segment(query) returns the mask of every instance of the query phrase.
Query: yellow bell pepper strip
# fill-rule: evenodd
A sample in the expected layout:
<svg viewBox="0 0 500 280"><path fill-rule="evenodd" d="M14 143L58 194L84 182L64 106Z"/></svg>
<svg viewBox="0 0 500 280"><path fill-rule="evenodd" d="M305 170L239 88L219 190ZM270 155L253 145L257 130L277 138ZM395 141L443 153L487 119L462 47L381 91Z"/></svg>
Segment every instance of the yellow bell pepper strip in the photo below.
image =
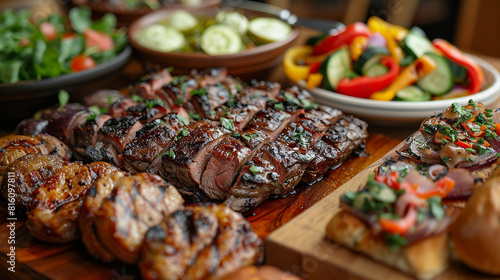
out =
<svg viewBox="0 0 500 280"><path fill-rule="evenodd" d="M319 55L327 53L333 51L337 49L343 45L350 45L356 37L361 36L368 37L371 33L366 24L360 22L356 22L347 26L346 29L338 34L329 36L319 42L314 46L313 55Z"/></svg>
<svg viewBox="0 0 500 280"><path fill-rule="evenodd" d="M398 91L405 87L414 83L434 70L438 66L428 55L424 55L417 59L411 64L401 71L399 75L389 87L384 90L373 93L370 97L370 99L385 101L389 101L393 99Z"/></svg>
<svg viewBox="0 0 500 280"><path fill-rule="evenodd" d="M307 79L306 86L307 89L311 89L317 87L321 85L323 79L323 75L320 73L311 73Z"/></svg>
<svg viewBox="0 0 500 280"><path fill-rule="evenodd" d="M395 40L399 42L403 40L407 35L410 31L408 29L398 25L391 24L376 16L372 16L369 20L373 21L383 26L387 29L388 29L390 33Z"/></svg>
<svg viewBox="0 0 500 280"><path fill-rule="evenodd" d="M372 32L378 32L386 39L387 43L387 47L391 55L395 58L398 63L403 58L404 54L402 49L398 45L390 30L389 24L376 16L372 16L367 20L368 29Z"/></svg>
<svg viewBox="0 0 500 280"><path fill-rule="evenodd" d="M444 56L456 63L466 68L469 79L469 83L468 88L471 94L479 92L484 82L484 75L481 68L471 59L463 54L458 48L451 44L447 41L442 39L434 39L432 42L433 46L438 49L442 52Z"/></svg>
<svg viewBox="0 0 500 280"><path fill-rule="evenodd" d="M363 36L357 36L352 42L350 46L350 51L351 59L354 61L358 60L359 57L362 53L368 42L368 41L367 37Z"/></svg>
<svg viewBox="0 0 500 280"><path fill-rule="evenodd" d="M305 45L307 46L296 46L288 49L285 53L283 61L283 69L285 74L288 78L294 82L297 82L301 80L306 80L309 74L310 68L308 65L299 65L297 61L303 60L312 53L313 47Z"/></svg>
<svg viewBox="0 0 500 280"><path fill-rule="evenodd" d="M385 56L381 59L380 64L381 64L389 69L389 72L383 75L375 77L361 76L355 77L350 80L346 78L342 79L339 83L336 89L336 92L346 95L361 98L369 98L374 92L385 89L387 87L397 78L399 71L399 66L396 62L394 58L389 56Z"/></svg>

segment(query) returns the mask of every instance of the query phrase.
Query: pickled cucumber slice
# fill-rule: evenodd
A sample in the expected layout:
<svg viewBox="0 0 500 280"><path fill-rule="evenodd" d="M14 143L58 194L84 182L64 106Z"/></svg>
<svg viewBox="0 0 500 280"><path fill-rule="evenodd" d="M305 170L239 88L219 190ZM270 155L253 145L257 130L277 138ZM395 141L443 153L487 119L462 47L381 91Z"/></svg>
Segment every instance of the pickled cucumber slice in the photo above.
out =
<svg viewBox="0 0 500 280"><path fill-rule="evenodd" d="M176 10L168 17L165 23L169 26L173 27L180 31L184 33L188 33L193 31L197 26L199 23L198 19L193 15L190 13L184 10Z"/></svg>
<svg viewBox="0 0 500 280"><path fill-rule="evenodd" d="M257 17L259 18L252 19L249 24L249 34L253 39L262 44L274 42L282 40L288 37L292 30L290 25L276 18L262 17Z"/></svg>
<svg viewBox="0 0 500 280"><path fill-rule="evenodd" d="M138 33L137 38L138 43L143 46L157 51L166 52L176 51L183 48L187 41L185 36L181 32L174 28L169 26L165 26L160 24L154 24L143 29Z"/></svg>
<svg viewBox="0 0 500 280"><path fill-rule="evenodd" d="M216 24L207 28L203 33L201 37L201 47L206 54L214 55L229 54L238 52L243 49L243 44L241 39L238 33L232 28L225 25L220 24Z"/></svg>
<svg viewBox="0 0 500 280"><path fill-rule="evenodd" d="M249 23L248 19L242 14L238 12L234 11L220 11L216 16L216 21L219 23L232 27L241 35L245 34L246 33L248 29Z"/></svg>

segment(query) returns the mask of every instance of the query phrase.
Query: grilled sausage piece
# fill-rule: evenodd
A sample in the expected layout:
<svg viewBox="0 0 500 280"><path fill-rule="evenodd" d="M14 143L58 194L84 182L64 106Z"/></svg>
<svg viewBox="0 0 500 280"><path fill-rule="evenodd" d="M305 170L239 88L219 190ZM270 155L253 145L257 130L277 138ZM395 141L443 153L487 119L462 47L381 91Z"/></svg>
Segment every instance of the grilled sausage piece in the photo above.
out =
<svg viewBox="0 0 500 280"><path fill-rule="evenodd" d="M14 192L10 196L14 198L16 206L23 208L27 208L31 204L32 198L32 193L42 185L59 170L63 167L63 160L55 156L40 154L28 154L17 159L6 168L6 176L1 185L1 190L4 197L8 200L9 192ZM11 177L7 176L10 173L15 175Z"/></svg>
<svg viewBox="0 0 500 280"><path fill-rule="evenodd" d="M30 154L48 154L53 155L67 162L71 156L71 151L63 142L52 136L44 134L40 134L32 137L23 135L12 135L4 137L0 139L0 181L2 180L4 172L8 166L18 158Z"/></svg>
<svg viewBox="0 0 500 280"><path fill-rule="evenodd" d="M139 250L147 230L161 222L163 218L175 211L183 208L183 200L179 193L174 186L167 183L159 176L148 173L140 173L135 175L122 178L116 185L112 191L104 200L99 210L95 212L94 222L98 237L107 250L120 260L127 263L135 263L138 258Z"/></svg>
<svg viewBox="0 0 500 280"><path fill-rule="evenodd" d="M93 219L95 214L100 208L105 199L119 183L121 179L129 175L126 173L121 171L117 171L101 177L96 180L89 189L87 194L83 202L78 220L81 233L81 238L89 253L95 257L104 261L109 262L116 259L114 255L105 248L97 235Z"/></svg>
<svg viewBox="0 0 500 280"><path fill-rule="evenodd" d="M77 220L83 200L90 186L97 177L118 170L117 168L108 163L100 162L91 163L87 165L77 162L72 162L64 166L42 186L32 193L33 202L27 213L27 220L26 224L31 233L35 238L52 243L65 243L77 239L79 235Z"/></svg>
<svg viewBox="0 0 500 280"><path fill-rule="evenodd" d="M142 277L146 279L215 279L240 267L254 263L259 258L259 248L261 241L241 214L235 212L223 205L211 205L207 207L201 206L188 207L184 210L177 211L168 217L160 224L150 229L147 233L141 253L140 265Z"/></svg>

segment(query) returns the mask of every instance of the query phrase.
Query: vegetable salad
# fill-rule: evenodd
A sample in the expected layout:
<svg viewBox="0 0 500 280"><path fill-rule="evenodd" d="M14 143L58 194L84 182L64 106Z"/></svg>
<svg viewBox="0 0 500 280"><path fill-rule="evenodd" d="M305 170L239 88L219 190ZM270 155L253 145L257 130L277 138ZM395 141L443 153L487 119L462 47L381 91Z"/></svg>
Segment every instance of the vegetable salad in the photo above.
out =
<svg viewBox="0 0 500 280"><path fill-rule="evenodd" d="M78 7L70 10L69 19L57 14L53 14L40 22L30 22L30 11L15 12L11 10L5 10L0 15L0 83L15 83L22 80L38 80L56 77L73 72L89 69L114 58L123 50L127 43L125 33L120 30L115 30L116 22L115 15L107 14L97 21L91 21L91 11L86 7Z"/></svg>
<svg viewBox="0 0 500 280"><path fill-rule="evenodd" d="M390 24L377 17L370 17L366 23L357 22L347 26L344 30L334 35L324 35L310 39L306 45L289 48L286 52L283 63L283 68L287 77L293 81L305 80L308 89L320 86L344 95L383 101L427 101L460 97L480 92L484 84L484 76L480 67L471 59L450 43L442 39L429 40L424 32L418 27L407 29L400 26Z"/></svg>

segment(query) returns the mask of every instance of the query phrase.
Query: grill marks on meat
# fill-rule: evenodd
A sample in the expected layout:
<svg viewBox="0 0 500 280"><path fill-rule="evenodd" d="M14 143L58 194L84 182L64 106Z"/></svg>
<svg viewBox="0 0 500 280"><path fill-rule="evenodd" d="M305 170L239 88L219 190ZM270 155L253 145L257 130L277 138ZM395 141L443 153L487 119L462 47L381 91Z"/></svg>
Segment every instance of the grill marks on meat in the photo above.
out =
<svg viewBox="0 0 500 280"><path fill-rule="evenodd" d="M55 137L45 134L40 134L35 136L14 135L7 136L0 139L0 182L3 178L4 172L10 164L20 157L30 154L39 154L52 155L65 161L68 161L71 156L71 151L67 146Z"/></svg>
<svg viewBox="0 0 500 280"><path fill-rule="evenodd" d="M310 184L320 180L329 169L340 164L355 150L363 144L367 137L367 124L363 121L352 116L342 116L338 123L327 131L326 135L317 141L313 146L313 150L317 155L315 159L308 166L303 179L305 182Z"/></svg>
<svg viewBox="0 0 500 280"><path fill-rule="evenodd" d="M73 162L65 165L34 192L32 197L33 201L32 205L28 208L26 225L34 237L45 241L55 243L64 243L72 241L79 237L79 230L76 222L83 199L88 189L97 177L119 169L110 164L102 162L97 162L84 165L79 162Z"/></svg>
<svg viewBox="0 0 500 280"><path fill-rule="evenodd" d="M153 173L157 173L161 167L161 159L160 155L165 148L170 146L170 144L176 136L179 129L184 126L184 125L177 114L169 113L161 119L150 123L146 125L136 133L136 137L127 145L123 152L123 156L124 166L126 170L132 173L136 173L146 171Z"/></svg>
<svg viewBox="0 0 500 280"><path fill-rule="evenodd" d="M119 184L120 180L130 175L124 172L118 171L101 177L92 184L87 193L82 205L78 221L81 234L82 241L91 255L101 260L108 262L115 260L115 256L105 247L99 238L94 223L94 218L96 213L100 208L104 201L111 193L114 188Z"/></svg>
<svg viewBox="0 0 500 280"><path fill-rule="evenodd" d="M99 142L101 142L112 145L118 153L121 153L127 144L131 142L134 138L137 131L142 128L142 124L139 121L141 117L136 117L128 115L123 117L113 118L105 122L101 128L99 129L97 138Z"/></svg>
<svg viewBox="0 0 500 280"><path fill-rule="evenodd" d="M118 259L127 263L133 263L137 262L139 250L147 230L152 227L160 223L164 217L179 209L183 209L183 199L175 188L156 175L148 173L141 173L131 176L127 176L118 181L109 195L105 198L100 207L95 213L94 218L94 224L99 239L106 249Z"/></svg>
<svg viewBox="0 0 500 280"><path fill-rule="evenodd" d="M164 69L162 70L148 75L142 79L142 81L137 84L133 87L131 91L131 95L137 95L147 100L154 99L157 97L153 94L165 84L170 83L173 79L168 70Z"/></svg>
<svg viewBox="0 0 500 280"><path fill-rule="evenodd" d="M252 232L249 224L241 215L222 205L213 205L206 207L196 206L177 211L172 214L160 224L150 229L147 233L141 253L140 265L142 277L146 279L215 279L240 267L254 263L259 256L259 248L261 241L256 234Z"/></svg>
<svg viewBox="0 0 500 280"><path fill-rule="evenodd" d="M191 124L178 131L178 135L174 140L168 151L163 154L162 159L163 174L182 192L190 193L190 188L198 188L201 178L202 173L212 152L213 148L223 140L225 135L232 132L220 126L218 122L203 120Z"/></svg>
<svg viewBox="0 0 500 280"><path fill-rule="evenodd" d="M42 185L59 170L63 167L63 161L59 158L51 155L35 154L28 154L17 159L7 167L6 172L11 172L15 173L14 182L10 182L10 185L14 191L14 197L16 206L23 208L27 208L31 204L33 192ZM9 184L7 177L2 182L1 189L3 196L7 199L9 192Z"/></svg>

